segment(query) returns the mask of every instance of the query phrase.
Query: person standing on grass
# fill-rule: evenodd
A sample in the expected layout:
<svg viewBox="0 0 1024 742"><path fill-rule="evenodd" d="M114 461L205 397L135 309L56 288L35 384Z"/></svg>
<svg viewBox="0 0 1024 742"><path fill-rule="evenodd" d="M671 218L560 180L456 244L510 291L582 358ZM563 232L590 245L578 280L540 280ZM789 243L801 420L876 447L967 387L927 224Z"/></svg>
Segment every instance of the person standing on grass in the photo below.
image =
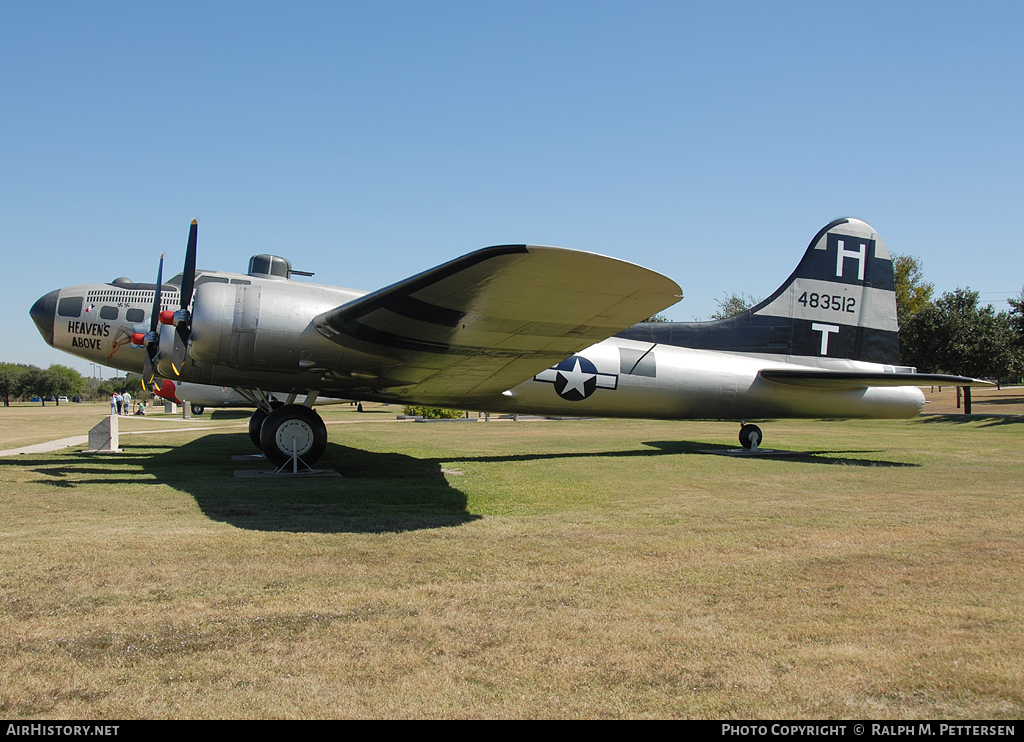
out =
<svg viewBox="0 0 1024 742"><path fill-rule="evenodd" d="M131 407L132 399L130 394L126 389L123 393L122 398L123 399L122 404L123 414L127 416L131 414Z"/></svg>
<svg viewBox="0 0 1024 742"><path fill-rule="evenodd" d="M113 415L117 413L117 408L116 393L112 393L110 398L111 410L110 414Z"/></svg>

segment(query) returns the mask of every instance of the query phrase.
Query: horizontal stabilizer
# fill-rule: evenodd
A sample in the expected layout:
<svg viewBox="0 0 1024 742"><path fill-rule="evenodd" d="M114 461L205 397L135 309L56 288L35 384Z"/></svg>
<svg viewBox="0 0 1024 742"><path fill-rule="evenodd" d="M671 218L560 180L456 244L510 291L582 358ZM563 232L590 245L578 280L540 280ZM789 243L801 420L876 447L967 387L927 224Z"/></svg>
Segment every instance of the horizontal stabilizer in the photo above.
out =
<svg viewBox="0 0 1024 742"><path fill-rule="evenodd" d="M393 396L427 403L449 399L469 400L501 393L577 352L678 302L682 292L674 281L640 266L600 255L558 248L527 245L508 245L482 249L321 314L312 320L316 331L342 346L377 359L358 371L371 387L388 388Z"/></svg>
<svg viewBox="0 0 1024 742"><path fill-rule="evenodd" d="M921 386L994 386L991 382L962 376L938 374L901 373L789 369L762 369L759 373L759 377L769 381L796 386L837 389L851 389L868 387Z"/></svg>

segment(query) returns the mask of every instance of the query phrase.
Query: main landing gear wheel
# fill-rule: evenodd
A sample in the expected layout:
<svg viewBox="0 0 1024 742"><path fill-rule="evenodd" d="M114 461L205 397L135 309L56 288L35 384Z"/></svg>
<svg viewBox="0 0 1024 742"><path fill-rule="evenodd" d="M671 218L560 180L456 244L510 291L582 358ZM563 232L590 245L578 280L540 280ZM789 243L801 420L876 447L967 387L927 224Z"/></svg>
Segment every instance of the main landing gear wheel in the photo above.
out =
<svg viewBox="0 0 1024 742"><path fill-rule="evenodd" d="M263 422L268 418L268 413L258 407L250 417L249 426L249 434L252 441L256 448L262 451L262 445L260 439L260 435ZM275 400L270 403L275 410L283 406L282 402Z"/></svg>
<svg viewBox="0 0 1024 742"><path fill-rule="evenodd" d="M260 434L263 422L267 419L268 414L261 409L257 408L250 418L248 429L249 435L253 443L258 449L262 450L260 439Z"/></svg>
<svg viewBox="0 0 1024 742"><path fill-rule="evenodd" d="M291 460L293 454L297 454L304 463L311 466L321 457L326 448L327 436L326 426L318 414L313 410L302 405L284 405L267 416L262 425L260 435L261 448L267 459L276 466L281 466Z"/></svg>
<svg viewBox="0 0 1024 742"><path fill-rule="evenodd" d="M191 410L192 414L197 415L202 415L205 410L205 407L201 405L192 405Z"/></svg>
<svg viewBox="0 0 1024 742"><path fill-rule="evenodd" d="M741 428L739 434L739 442L744 449L751 449L756 450L760 445L763 440L762 430L757 426L752 424L744 424Z"/></svg>

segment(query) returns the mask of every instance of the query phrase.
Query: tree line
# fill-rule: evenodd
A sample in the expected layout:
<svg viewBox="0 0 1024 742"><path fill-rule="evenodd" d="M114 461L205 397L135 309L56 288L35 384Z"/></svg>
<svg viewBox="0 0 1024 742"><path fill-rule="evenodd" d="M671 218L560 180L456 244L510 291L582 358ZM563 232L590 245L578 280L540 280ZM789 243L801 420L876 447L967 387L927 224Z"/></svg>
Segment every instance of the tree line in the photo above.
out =
<svg viewBox="0 0 1024 742"><path fill-rule="evenodd" d="M75 369L59 364L54 364L45 369L29 364L24 364L0 362L0 395L3 399L4 406L9 406L12 400L26 401L38 397L44 406L47 399L51 397L58 401L61 396L71 397L79 395L93 399L106 399L117 391L142 389L139 375L128 374L127 377L102 380L85 378Z"/></svg>
<svg viewBox="0 0 1024 742"><path fill-rule="evenodd" d="M899 333L902 365L915 366L922 373L946 373L1004 381L1019 380L1024 371L1024 287L1018 297L1009 299L1010 309L997 312L990 304L980 305L978 292L967 288L957 288L933 300L934 285L924 280L922 263L918 258L906 255L894 256Z"/></svg>

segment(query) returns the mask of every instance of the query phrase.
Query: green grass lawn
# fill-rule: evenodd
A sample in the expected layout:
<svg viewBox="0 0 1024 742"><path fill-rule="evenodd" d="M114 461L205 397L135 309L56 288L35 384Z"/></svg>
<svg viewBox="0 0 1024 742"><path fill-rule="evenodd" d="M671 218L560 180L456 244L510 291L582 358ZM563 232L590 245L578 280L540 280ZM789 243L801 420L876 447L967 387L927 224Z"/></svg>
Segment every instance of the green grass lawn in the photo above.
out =
<svg viewBox="0 0 1024 742"><path fill-rule="evenodd" d="M770 421L763 424L767 446L810 452L796 458L740 460L701 452L735 446L735 424L614 421L435 423L389 422L395 411L362 414L342 408L325 411L331 441L320 465L341 470L343 478L274 481L232 478L232 469L260 467L229 456L252 451L240 413L216 413L209 430L123 436L121 455L87 456L73 451L0 459L0 709L7 717L695 717L1020 718L1024 713L1024 534L1021 418L926 417L915 421Z"/></svg>

